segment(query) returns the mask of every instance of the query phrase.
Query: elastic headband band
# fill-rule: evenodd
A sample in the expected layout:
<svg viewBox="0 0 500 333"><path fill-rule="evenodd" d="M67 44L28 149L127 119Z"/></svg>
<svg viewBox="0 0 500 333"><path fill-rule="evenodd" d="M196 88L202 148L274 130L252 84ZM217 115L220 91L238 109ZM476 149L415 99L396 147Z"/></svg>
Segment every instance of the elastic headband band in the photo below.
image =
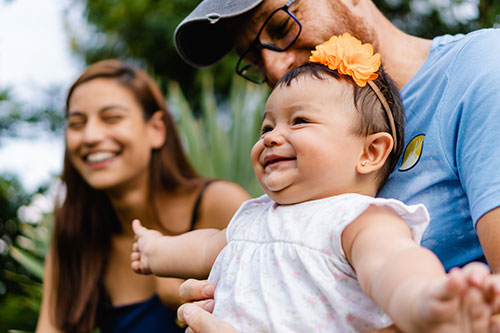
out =
<svg viewBox="0 0 500 333"><path fill-rule="evenodd" d="M367 81L367 83L371 88L377 96L383 107L388 118L392 135L394 144L393 146L393 150L395 151L397 147L397 141L395 124L393 116L389 105L386 99L376 84L372 81Z"/></svg>

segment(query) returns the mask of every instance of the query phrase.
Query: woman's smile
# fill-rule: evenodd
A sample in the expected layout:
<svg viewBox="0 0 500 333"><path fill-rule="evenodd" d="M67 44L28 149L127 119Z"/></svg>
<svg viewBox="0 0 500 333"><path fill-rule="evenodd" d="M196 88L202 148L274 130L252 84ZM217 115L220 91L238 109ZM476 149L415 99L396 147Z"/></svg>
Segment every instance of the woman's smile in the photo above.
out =
<svg viewBox="0 0 500 333"><path fill-rule="evenodd" d="M86 162L86 165L93 169L96 168L102 168L107 166L114 162L116 159L120 154L121 153L115 152L106 151L102 151L98 152L90 153L83 157Z"/></svg>

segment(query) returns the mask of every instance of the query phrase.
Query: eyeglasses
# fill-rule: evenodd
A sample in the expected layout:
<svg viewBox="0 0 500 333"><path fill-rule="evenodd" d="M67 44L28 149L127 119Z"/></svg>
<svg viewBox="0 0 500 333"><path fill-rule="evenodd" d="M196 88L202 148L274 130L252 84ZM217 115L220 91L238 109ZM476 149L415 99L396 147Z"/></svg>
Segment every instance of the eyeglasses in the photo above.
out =
<svg viewBox="0 0 500 333"><path fill-rule="evenodd" d="M269 15L260 29L255 39L251 42L249 46L241 55L236 65L236 72L248 80L258 84L264 83L267 78L259 69L261 61L260 58L260 49L268 49L277 52L283 52L289 49L299 37L302 27L298 19L289 11L289 7L297 0L289 0L284 6L277 9Z"/></svg>

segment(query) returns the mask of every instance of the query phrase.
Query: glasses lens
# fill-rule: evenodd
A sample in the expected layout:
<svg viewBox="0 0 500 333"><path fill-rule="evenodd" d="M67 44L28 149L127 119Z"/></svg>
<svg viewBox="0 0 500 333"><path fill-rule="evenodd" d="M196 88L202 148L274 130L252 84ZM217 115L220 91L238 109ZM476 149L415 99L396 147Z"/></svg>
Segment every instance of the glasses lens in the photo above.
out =
<svg viewBox="0 0 500 333"><path fill-rule="evenodd" d="M300 32L300 27L297 21L285 10L279 10L274 13L264 26L260 36L260 42L263 44L273 45L278 50L285 50L293 44Z"/></svg>
<svg viewBox="0 0 500 333"><path fill-rule="evenodd" d="M238 65L237 72L238 74L242 76L246 79L259 84L264 82L265 78L260 72L254 65L249 63L243 59L242 58Z"/></svg>
<svg viewBox="0 0 500 333"><path fill-rule="evenodd" d="M240 58L237 64L236 70L238 74L251 81L259 84L265 82L265 76L262 75L258 69L257 65L255 65L259 63L259 56L253 48L249 48Z"/></svg>

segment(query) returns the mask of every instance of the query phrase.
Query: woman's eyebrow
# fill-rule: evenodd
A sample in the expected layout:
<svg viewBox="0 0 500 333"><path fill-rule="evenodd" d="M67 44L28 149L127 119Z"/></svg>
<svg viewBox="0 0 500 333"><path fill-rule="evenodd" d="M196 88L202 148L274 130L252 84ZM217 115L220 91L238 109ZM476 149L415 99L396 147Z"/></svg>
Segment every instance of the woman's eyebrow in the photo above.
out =
<svg viewBox="0 0 500 333"><path fill-rule="evenodd" d="M121 110L125 112L129 112L129 109L123 106L119 105L109 105L101 108L98 112L98 113L102 113L112 109L117 109ZM68 113L67 117L77 116L86 117L87 115L86 113L78 110L69 110Z"/></svg>
<svg viewBox="0 0 500 333"><path fill-rule="evenodd" d="M68 116L66 117L79 116L84 117L86 116L85 113L82 112L77 110L69 110L68 112Z"/></svg>
<svg viewBox="0 0 500 333"><path fill-rule="evenodd" d="M130 110L124 106L118 105L108 105L103 107L99 110L99 113L101 113L111 109L119 109L124 111L127 112Z"/></svg>

